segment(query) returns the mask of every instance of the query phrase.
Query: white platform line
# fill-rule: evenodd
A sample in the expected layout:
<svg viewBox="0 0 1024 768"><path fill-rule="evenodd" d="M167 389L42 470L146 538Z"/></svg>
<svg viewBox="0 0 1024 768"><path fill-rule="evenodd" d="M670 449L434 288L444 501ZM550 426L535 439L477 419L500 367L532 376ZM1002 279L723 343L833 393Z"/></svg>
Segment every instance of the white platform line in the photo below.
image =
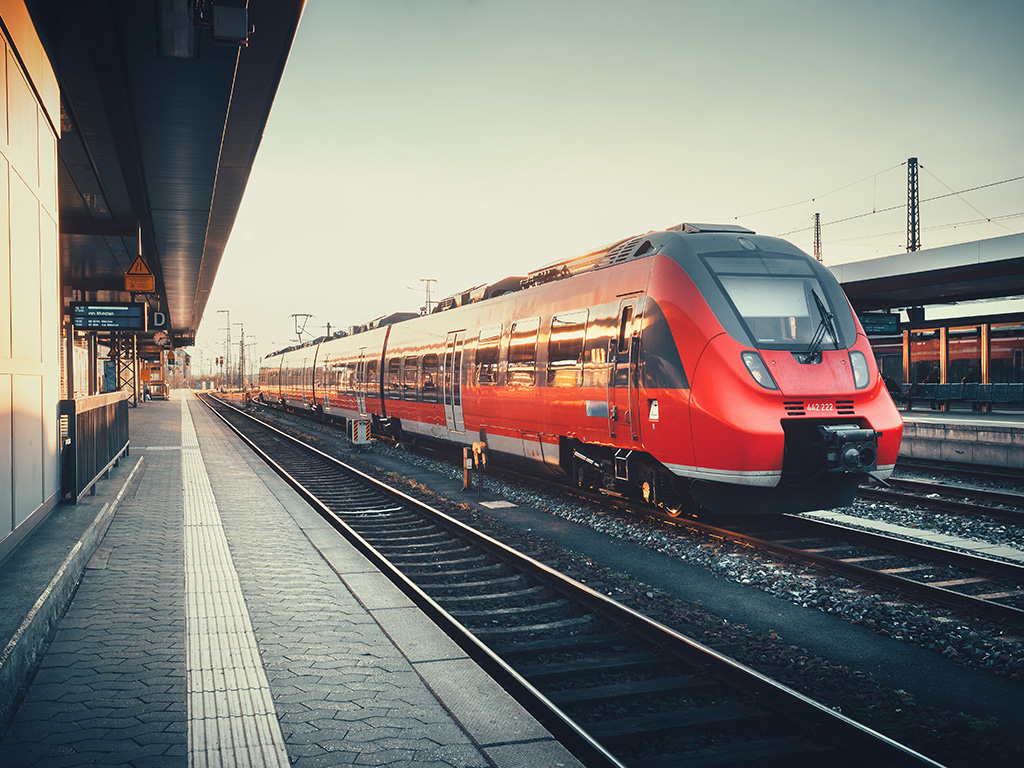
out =
<svg viewBox="0 0 1024 768"><path fill-rule="evenodd" d="M190 768L238 768L289 767L289 759L251 623L208 476L202 460L195 428L189 411L187 396L181 398L186 614L186 658L188 693L188 748Z"/></svg>

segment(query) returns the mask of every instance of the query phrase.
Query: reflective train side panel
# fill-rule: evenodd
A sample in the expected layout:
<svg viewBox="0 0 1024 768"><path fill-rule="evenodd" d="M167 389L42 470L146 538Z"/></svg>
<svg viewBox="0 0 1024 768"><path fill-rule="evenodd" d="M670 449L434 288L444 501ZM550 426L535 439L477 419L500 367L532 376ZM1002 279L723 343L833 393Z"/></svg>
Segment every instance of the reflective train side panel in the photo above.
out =
<svg viewBox="0 0 1024 768"><path fill-rule="evenodd" d="M269 355L261 372L259 397L266 402L342 420L369 414L378 431L468 445L482 440L495 458L529 463L609 493L640 496L673 512L770 513L832 507L848 503L864 474L890 475L896 462L903 424L879 377L868 341L840 287L828 271L789 243L734 227L682 225L669 231L649 233L535 273L447 300L442 311Z"/></svg>

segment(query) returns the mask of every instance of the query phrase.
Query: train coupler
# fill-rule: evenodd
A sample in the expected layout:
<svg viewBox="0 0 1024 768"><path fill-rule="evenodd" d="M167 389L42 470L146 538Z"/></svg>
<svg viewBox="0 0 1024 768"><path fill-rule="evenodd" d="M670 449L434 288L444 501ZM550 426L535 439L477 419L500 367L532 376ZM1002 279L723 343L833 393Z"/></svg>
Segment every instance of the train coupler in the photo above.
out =
<svg viewBox="0 0 1024 768"><path fill-rule="evenodd" d="M818 429L824 447L826 467L831 472L870 473L876 469L877 461L877 448L879 433L872 429L865 429L855 425L819 425Z"/></svg>

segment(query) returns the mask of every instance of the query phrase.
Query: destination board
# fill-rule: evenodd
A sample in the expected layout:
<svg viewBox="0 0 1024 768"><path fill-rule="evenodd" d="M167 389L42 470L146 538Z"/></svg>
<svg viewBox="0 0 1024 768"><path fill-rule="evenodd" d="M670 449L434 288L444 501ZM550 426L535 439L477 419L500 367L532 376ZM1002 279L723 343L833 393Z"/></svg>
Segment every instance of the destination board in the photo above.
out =
<svg viewBox="0 0 1024 768"><path fill-rule="evenodd" d="M899 329L900 315L891 313L865 313L858 316L866 334L871 335L890 335L899 333Z"/></svg>
<svg viewBox="0 0 1024 768"><path fill-rule="evenodd" d="M147 306L143 303L126 302L128 303L73 303L71 307L72 325L75 330L92 331L147 331Z"/></svg>

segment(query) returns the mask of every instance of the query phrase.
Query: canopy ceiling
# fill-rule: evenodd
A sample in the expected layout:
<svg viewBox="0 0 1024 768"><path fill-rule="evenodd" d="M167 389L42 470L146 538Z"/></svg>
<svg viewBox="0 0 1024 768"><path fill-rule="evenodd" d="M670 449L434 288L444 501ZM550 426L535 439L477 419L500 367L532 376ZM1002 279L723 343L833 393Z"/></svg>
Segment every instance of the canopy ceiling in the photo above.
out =
<svg viewBox="0 0 1024 768"><path fill-rule="evenodd" d="M190 344L201 321L299 22L304 0L249 0L247 18L241 3L177 0L28 0L27 6L54 65L61 92L61 131L58 170L62 280L66 300L120 301L148 299L152 307L167 314L174 346ZM155 279L155 293L144 296L124 292L124 275L140 250Z"/></svg>

